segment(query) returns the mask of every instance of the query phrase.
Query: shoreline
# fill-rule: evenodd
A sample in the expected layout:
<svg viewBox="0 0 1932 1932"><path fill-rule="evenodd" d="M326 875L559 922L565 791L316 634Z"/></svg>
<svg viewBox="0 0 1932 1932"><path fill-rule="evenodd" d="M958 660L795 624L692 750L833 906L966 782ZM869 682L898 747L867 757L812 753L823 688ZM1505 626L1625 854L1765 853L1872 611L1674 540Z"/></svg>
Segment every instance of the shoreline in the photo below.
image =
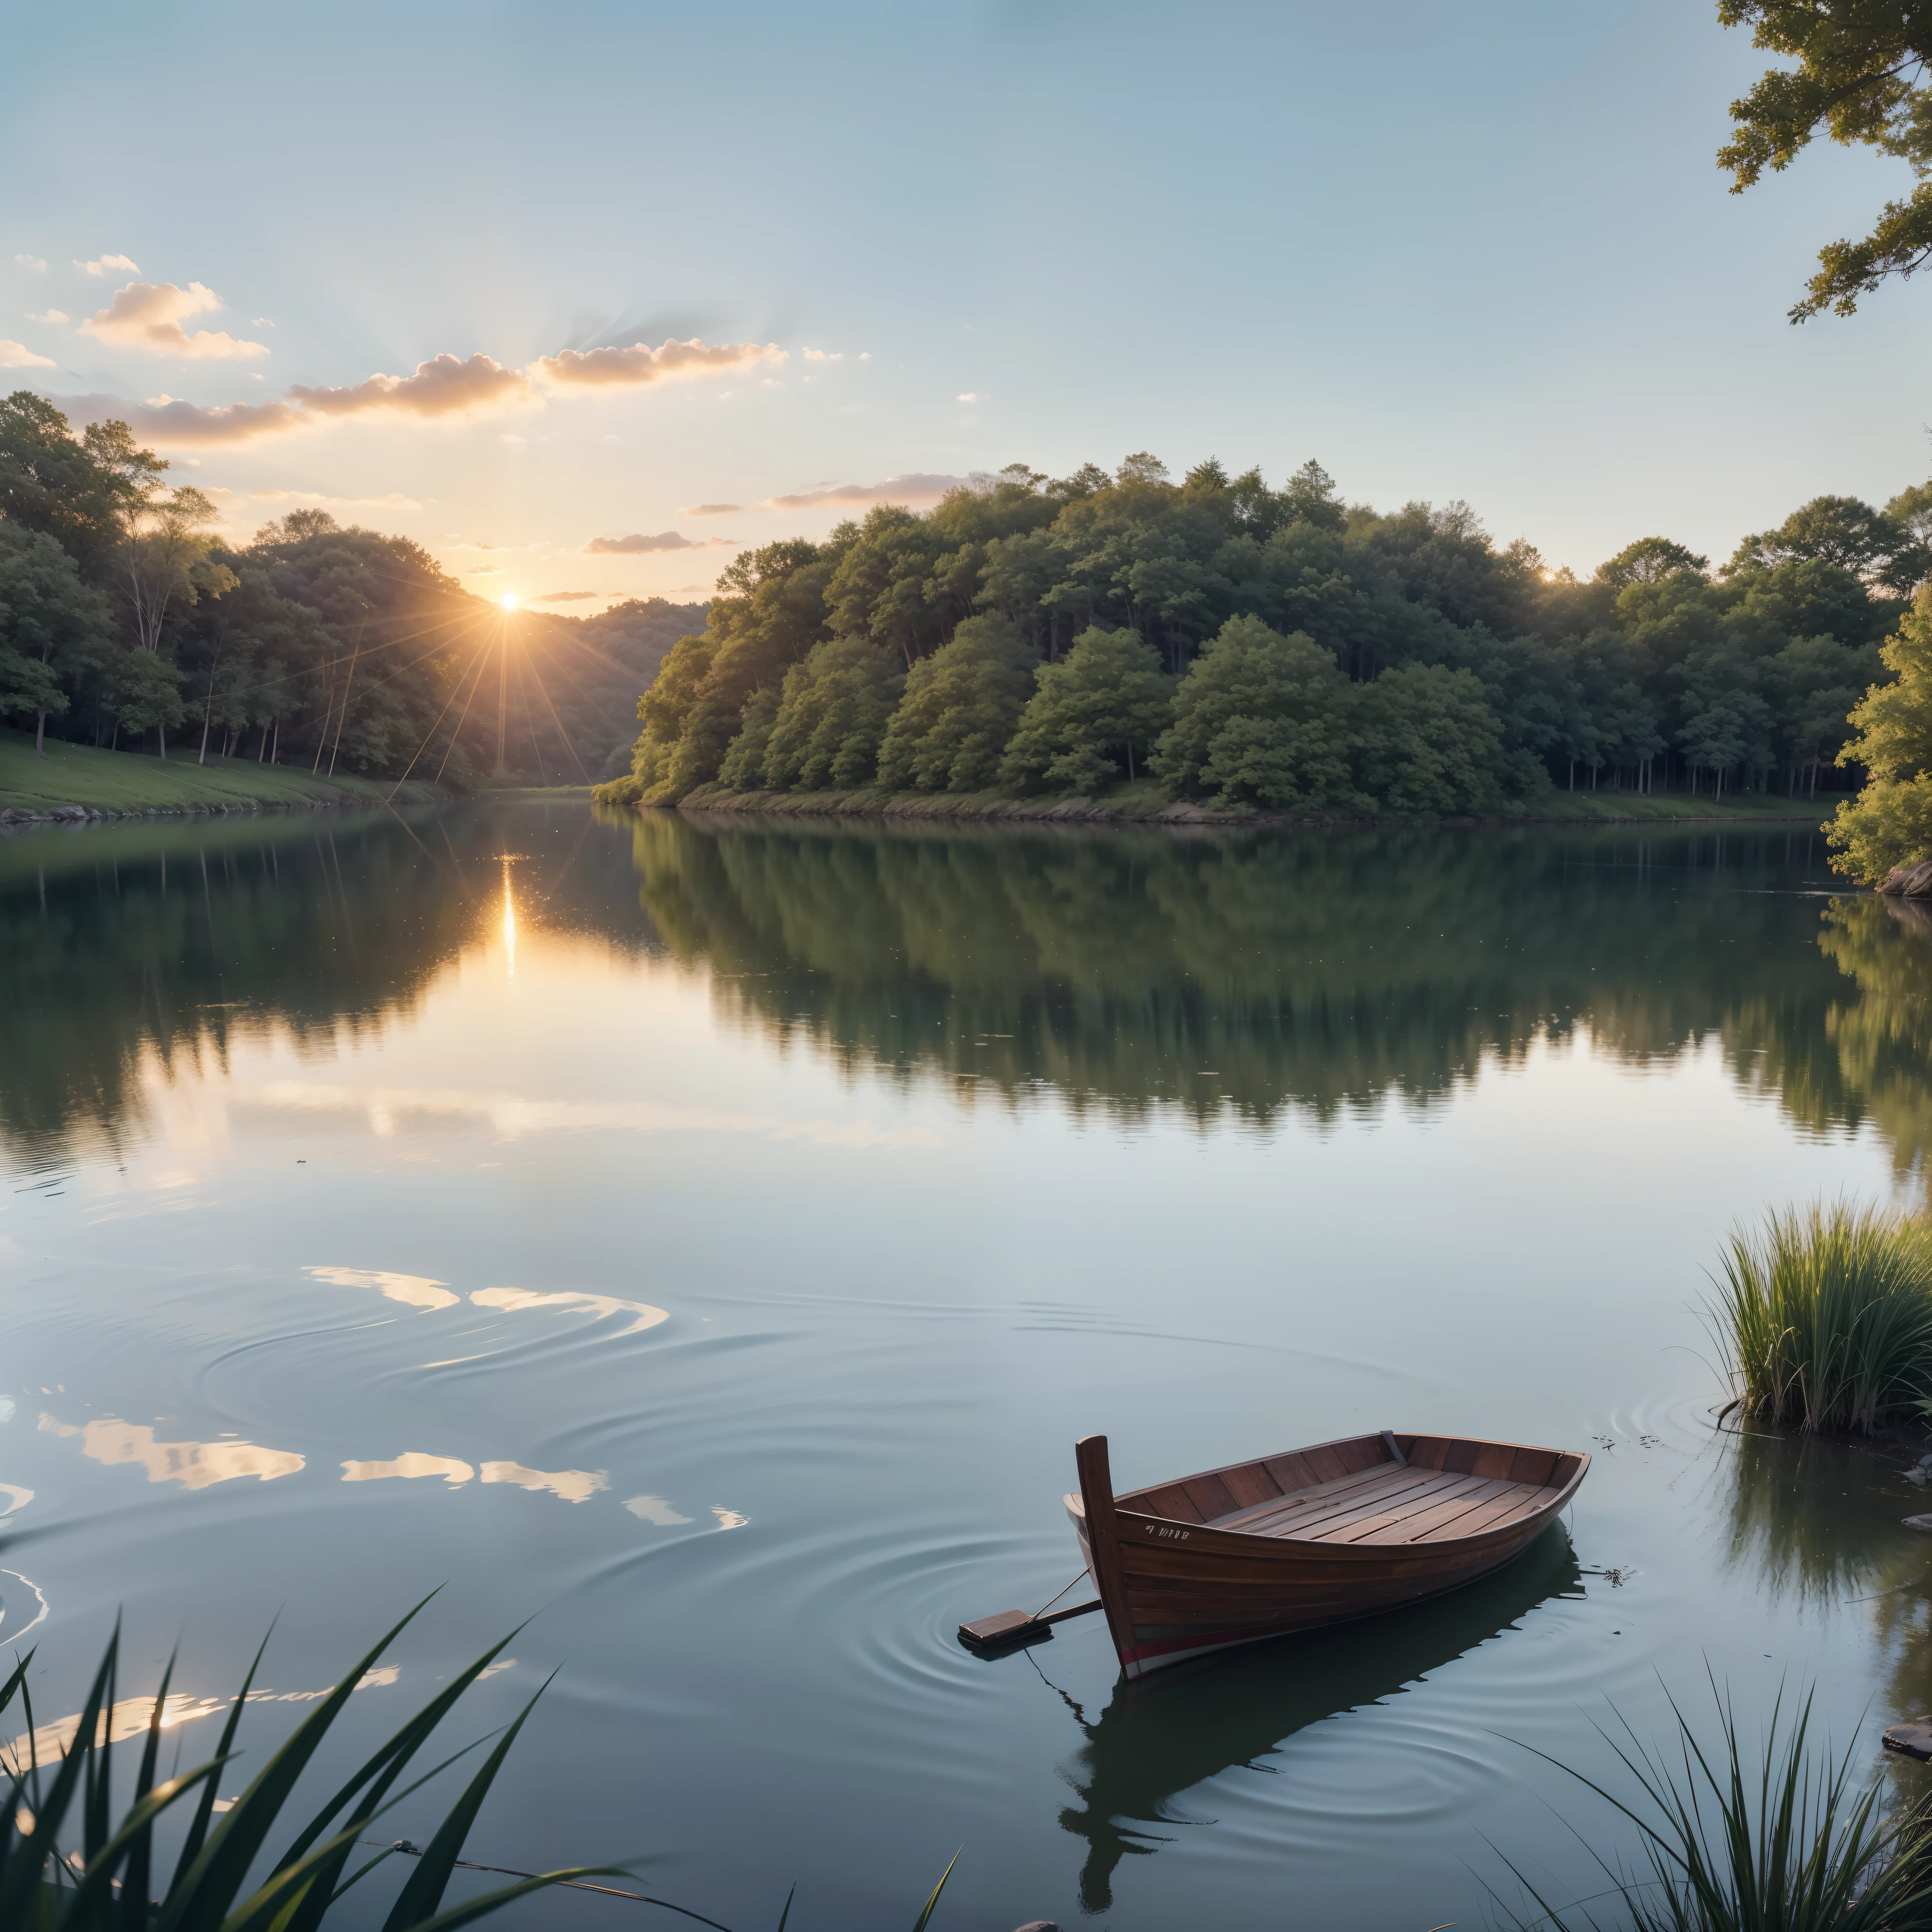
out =
<svg viewBox="0 0 1932 1932"><path fill-rule="evenodd" d="M0 832L56 826L71 827L212 816L245 818L278 813L374 808L387 802L386 797L338 791L334 796L207 801L121 808L70 804L43 811L11 807L0 808ZM412 783L400 796L399 802L413 805L448 801L452 795Z"/></svg>
<svg viewBox="0 0 1932 1932"><path fill-rule="evenodd" d="M213 758L202 764L191 751L168 761L142 753L113 751L52 739L37 754L31 734L0 728L0 830L166 818L244 814L278 809L315 810L382 805L392 796L416 804L448 796L434 780L418 778L400 784L346 774L331 777L242 758Z"/></svg>
<svg viewBox="0 0 1932 1932"><path fill-rule="evenodd" d="M714 785L700 787L673 807L633 807L720 814L1164 826L1192 829L1338 830L1646 824L1783 824L1815 830L1832 809L1814 801L1764 801L1765 808L1729 809L1671 795L1619 794L1618 807L1599 792L1588 806L1470 815L1421 816L1221 811L1190 801L1170 801L1151 787L1124 796L1024 798L998 794L884 793L872 788L847 792L728 791Z"/></svg>

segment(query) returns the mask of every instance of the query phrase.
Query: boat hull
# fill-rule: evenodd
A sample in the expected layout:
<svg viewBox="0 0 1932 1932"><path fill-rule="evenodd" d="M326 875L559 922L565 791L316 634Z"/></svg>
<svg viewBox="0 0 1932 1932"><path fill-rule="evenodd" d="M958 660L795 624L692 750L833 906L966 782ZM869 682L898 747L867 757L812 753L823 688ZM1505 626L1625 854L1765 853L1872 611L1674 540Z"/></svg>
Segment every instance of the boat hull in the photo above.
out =
<svg viewBox="0 0 1932 1932"><path fill-rule="evenodd" d="M1105 1438L1090 1438L1081 1445L1082 1493L1064 1499L1089 1570L1094 1575L1124 1675L1131 1678L1220 1650L1381 1614L1456 1589L1508 1563L1539 1537L1580 1484L1588 1458L1518 1445L1378 1433L1215 1472L1114 1499L1105 1479ZM1228 1527L1206 1513L1225 1501L1238 1520L1308 1522L1307 1534ZM1274 1498L1254 1493L1272 1480Z"/></svg>

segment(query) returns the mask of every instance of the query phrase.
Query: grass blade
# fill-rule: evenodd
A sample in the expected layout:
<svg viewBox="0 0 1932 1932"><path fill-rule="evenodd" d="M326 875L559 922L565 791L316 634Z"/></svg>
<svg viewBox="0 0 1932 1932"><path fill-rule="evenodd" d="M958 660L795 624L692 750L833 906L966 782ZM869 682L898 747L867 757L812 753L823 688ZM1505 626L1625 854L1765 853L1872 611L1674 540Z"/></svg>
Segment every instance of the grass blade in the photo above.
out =
<svg viewBox="0 0 1932 1932"><path fill-rule="evenodd" d="M455 1806L448 1812L407 1880L382 1928L382 1932L405 1932L435 1916L452 1869L476 1817L508 1751L550 1680L547 1679L504 1733L490 1756L478 1769Z"/></svg>
<svg viewBox="0 0 1932 1932"><path fill-rule="evenodd" d="M912 1932L925 1932L946 1884L963 1850L963 1845L954 1855L915 1922Z"/></svg>

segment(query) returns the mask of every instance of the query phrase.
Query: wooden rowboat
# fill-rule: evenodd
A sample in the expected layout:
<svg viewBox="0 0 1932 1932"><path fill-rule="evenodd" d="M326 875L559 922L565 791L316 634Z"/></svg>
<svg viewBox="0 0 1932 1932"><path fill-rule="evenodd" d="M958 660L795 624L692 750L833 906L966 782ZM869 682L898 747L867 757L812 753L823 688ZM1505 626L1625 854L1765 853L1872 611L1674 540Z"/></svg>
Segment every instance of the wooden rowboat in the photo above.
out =
<svg viewBox="0 0 1932 1932"><path fill-rule="evenodd" d="M1262 1458L1115 1496L1104 1436L1084 1438L1076 1447L1082 1493L1064 1498L1127 1678L1222 1648L1375 1615L1458 1588L1509 1562L1534 1540L1576 1492L1590 1462L1588 1455L1486 1441L1382 1432Z"/></svg>

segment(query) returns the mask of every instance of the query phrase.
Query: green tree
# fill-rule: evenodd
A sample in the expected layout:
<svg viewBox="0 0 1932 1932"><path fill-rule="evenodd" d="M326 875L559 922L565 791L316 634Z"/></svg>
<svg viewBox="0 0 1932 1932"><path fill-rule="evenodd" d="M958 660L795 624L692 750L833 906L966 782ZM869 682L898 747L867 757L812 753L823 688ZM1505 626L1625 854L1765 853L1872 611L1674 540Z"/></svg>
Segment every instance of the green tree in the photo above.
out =
<svg viewBox="0 0 1932 1932"><path fill-rule="evenodd" d="M1619 592L1631 583L1654 584L1681 571L1701 576L1709 571L1708 559L1667 538L1652 536L1636 540L1598 568L1594 580Z"/></svg>
<svg viewBox="0 0 1932 1932"><path fill-rule="evenodd" d="M1310 808L1335 803L1367 805L1354 791L1351 765L1354 691L1330 652L1301 632L1285 637L1252 616L1231 618L1204 646L1173 692L1173 722L1159 741L1154 766L1171 796L1211 794L1217 805L1246 803L1279 808Z"/></svg>
<svg viewBox="0 0 1932 1932"><path fill-rule="evenodd" d="M1825 496L1813 499L1796 511L1778 528L1744 538L1727 568L1727 574L1752 566L1772 567L1789 560L1816 560L1848 573L1863 583L1906 593L1926 574L1929 554L1908 528L1888 514L1854 497Z"/></svg>
<svg viewBox="0 0 1932 1932"><path fill-rule="evenodd" d="M754 790L765 787L765 759L782 700L781 687L767 686L752 693L741 707L740 728L721 759L718 774L718 783L731 793Z"/></svg>
<svg viewBox="0 0 1932 1932"><path fill-rule="evenodd" d="M1907 199L1886 202L1870 232L1860 240L1832 242L1820 250L1820 266L1789 318L1801 322L1828 308L1844 316L1891 275L1908 278L1932 258L1932 96L1927 89L1927 60L1932 56L1932 10L1922 0L1718 0L1718 18L1725 26L1750 26L1754 46L1796 63L1768 70L1730 110L1736 131L1717 158L1733 176L1732 192L1740 193L1760 181L1766 169L1784 170L1820 131L1843 146L1864 146L1906 163L1918 182Z"/></svg>
<svg viewBox="0 0 1932 1932"><path fill-rule="evenodd" d="M105 594L84 583L73 558L51 535L24 527L8 519L0 521L0 713L34 715L37 752L44 754L46 719L64 714L70 704L66 686L105 661L112 646L111 608Z"/></svg>
<svg viewBox="0 0 1932 1932"><path fill-rule="evenodd" d="M116 421L92 426L77 438L64 415L50 402L22 390L0 401L0 519L52 536L75 559L88 582L103 583L111 575L125 515L146 483L167 466L150 452L136 450L127 424Z"/></svg>
<svg viewBox="0 0 1932 1932"><path fill-rule="evenodd" d="M1062 662L1037 667L1035 694L1025 706L1000 768L1000 781L1024 788L1041 786L1088 793L1117 778L1122 760L1130 781L1136 776L1136 748L1144 754L1171 723L1173 681L1163 674L1156 653L1137 631L1094 627L1078 636Z"/></svg>
<svg viewBox="0 0 1932 1932"><path fill-rule="evenodd" d="M914 664L879 748L878 782L890 789L967 792L991 787L1032 687L1036 656L1024 631L1002 618L984 614L962 622L949 643Z"/></svg>
<svg viewBox="0 0 1932 1932"><path fill-rule="evenodd" d="M1867 884L1877 884L1895 867L1918 863L1932 856L1932 587L1920 590L1910 613L1881 650L1882 660L1895 681L1871 688L1850 716L1855 735L1838 754L1838 764L1862 765L1869 774L1867 783L1855 797L1841 803L1826 830L1836 868Z"/></svg>
<svg viewBox="0 0 1932 1932"><path fill-rule="evenodd" d="M1459 814L1491 809L1503 801L1502 733L1480 682L1469 670L1412 664L1385 670L1359 693L1354 752L1356 785L1360 792L1396 812Z"/></svg>
<svg viewBox="0 0 1932 1932"><path fill-rule="evenodd" d="M136 648L149 652L158 651L171 606L196 604L203 595L218 598L237 581L232 572L211 556L214 540L207 532L218 515L206 494L189 485L146 493L128 508L124 520L120 573L128 599Z"/></svg>
<svg viewBox="0 0 1932 1932"><path fill-rule="evenodd" d="M833 639L813 646L804 661L787 672L773 714L761 765L762 782L767 786L854 788L869 784L876 776L880 746L905 687L907 673L866 639Z"/></svg>
<svg viewBox="0 0 1932 1932"><path fill-rule="evenodd" d="M178 667L162 652L136 648L123 652L112 668L110 682L112 705L119 726L138 735L151 729L156 732L160 758L166 761L166 730L180 724L186 715Z"/></svg>
<svg viewBox="0 0 1932 1932"><path fill-rule="evenodd" d="M1834 764L1852 735L1849 716L1867 691L1886 674L1880 650L1874 647L1850 648L1827 636L1796 638L1780 651L1767 666L1769 682L1777 696L1780 734L1794 792L1802 774L1809 795L1815 796L1819 767Z"/></svg>

